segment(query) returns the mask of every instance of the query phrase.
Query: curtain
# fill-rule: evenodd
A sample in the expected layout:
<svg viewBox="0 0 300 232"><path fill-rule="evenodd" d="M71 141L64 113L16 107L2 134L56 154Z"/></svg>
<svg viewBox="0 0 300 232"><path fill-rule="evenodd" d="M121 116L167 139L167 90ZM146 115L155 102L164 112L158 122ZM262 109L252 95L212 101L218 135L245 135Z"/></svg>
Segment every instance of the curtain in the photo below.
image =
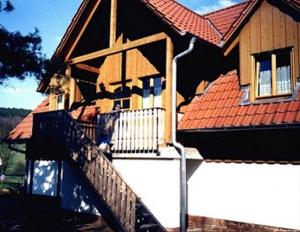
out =
<svg viewBox="0 0 300 232"><path fill-rule="evenodd" d="M282 67L277 67L276 71L277 77L277 90L278 94L283 94L290 93L291 91L291 71L290 66L280 66Z"/></svg>

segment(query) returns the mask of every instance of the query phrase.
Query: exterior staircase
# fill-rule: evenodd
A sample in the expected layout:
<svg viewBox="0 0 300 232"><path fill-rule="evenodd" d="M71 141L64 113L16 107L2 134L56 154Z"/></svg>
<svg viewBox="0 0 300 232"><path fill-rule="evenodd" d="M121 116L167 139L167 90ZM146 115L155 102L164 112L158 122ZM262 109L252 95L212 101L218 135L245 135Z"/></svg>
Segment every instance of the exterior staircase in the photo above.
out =
<svg viewBox="0 0 300 232"><path fill-rule="evenodd" d="M94 142L87 136L84 129L65 111L53 111L50 112L34 114L33 119L33 135L28 147L28 153L31 158L38 158L34 156L39 154L39 158L56 159L66 160L84 176L93 189L97 194L99 200L103 206L100 212L102 216L114 231L144 231L155 232L166 231L150 211L142 202L134 192L127 184L112 164L98 148Z"/></svg>

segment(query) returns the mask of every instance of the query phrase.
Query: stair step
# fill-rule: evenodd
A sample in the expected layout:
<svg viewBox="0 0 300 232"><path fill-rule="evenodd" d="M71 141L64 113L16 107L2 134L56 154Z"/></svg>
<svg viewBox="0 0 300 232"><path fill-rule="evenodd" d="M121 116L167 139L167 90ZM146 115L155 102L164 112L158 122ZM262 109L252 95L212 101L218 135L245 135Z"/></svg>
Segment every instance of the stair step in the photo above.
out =
<svg viewBox="0 0 300 232"><path fill-rule="evenodd" d="M139 227L139 231L145 231L159 228L159 225L157 224L144 224Z"/></svg>

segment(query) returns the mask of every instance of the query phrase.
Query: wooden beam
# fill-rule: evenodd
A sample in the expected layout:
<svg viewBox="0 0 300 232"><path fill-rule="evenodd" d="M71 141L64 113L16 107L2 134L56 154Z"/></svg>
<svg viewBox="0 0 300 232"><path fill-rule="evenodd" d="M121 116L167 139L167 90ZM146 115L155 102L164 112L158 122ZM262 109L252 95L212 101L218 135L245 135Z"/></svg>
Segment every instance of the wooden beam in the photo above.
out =
<svg viewBox="0 0 300 232"><path fill-rule="evenodd" d="M224 56L226 56L231 52L233 48L235 48L237 44L238 44L240 40L239 36L237 37L236 37L232 43L224 50Z"/></svg>
<svg viewBox="0 0 300 232"><path fill-rule="evenodd" d="M82 62L94 59L101 57L110 55L124 51L148 44L162 40L168 38L168 37L164 32L160 33L149 36L122 44L121 46L114 46L113 48L109 48L94 52L77 57L70 59L68 63L71 64L81 63Z"/></svg>
<svg viewBox="0 0 300 232"><path fill-rule="evenodd" d="M65 61L67 61L70 57L72 53L77 45L83 34L88 25L95 13L101 1L102 0L95 0L97 1L88 17L77 36L74 42L68 52L65 58Z"/></svg>
<svg viewBox="0 0 300 232"><path fill-rule="evenodd" d="M100 70L98 68L84 64L80 63L78 64L75 65L75 66L80 69L87 71L92 72L96 74L99 74L100 72Z"/></svg>
<svg viewBox="0 0 300 232"><path fill-rule="evenodd" d="M114 45L116 41L116 33L117 17L117 0L111 0L111 4L110 19L110 39L109 41L110 47L111 49Z"/></svg>
<svg viewBox="0 0 300 232"><path fill-rule="evenodd" d="M276 69L276 55L274 54L271 55L272 71L272 82L271 80L272 86L272 93L271 93L273 96L277 94L277 84Z"/></svg>
<svg viewBox="0 0 300 232"><path fill-rule="evenodd" d="M163 106L166 110L165 125L165 134L164 138L166 144L167 143L171 142L172 124L171 126L172 118L172 72L173 52L173 44L171 39L167 37L166 44L166 86L165 93L164 98L165 96L165 100L163 100Z"/></svg>
<svg viewBox="0 0 300 232"><path fill-rule="evenodd" d="M72 104L75 100L75 92L76 84L74 78L71 78L71 73L72 71L70 66L67 67L65 72L66 76L70 78L69 87L70 91L69 96L69 108L70 108Z"/></svg>

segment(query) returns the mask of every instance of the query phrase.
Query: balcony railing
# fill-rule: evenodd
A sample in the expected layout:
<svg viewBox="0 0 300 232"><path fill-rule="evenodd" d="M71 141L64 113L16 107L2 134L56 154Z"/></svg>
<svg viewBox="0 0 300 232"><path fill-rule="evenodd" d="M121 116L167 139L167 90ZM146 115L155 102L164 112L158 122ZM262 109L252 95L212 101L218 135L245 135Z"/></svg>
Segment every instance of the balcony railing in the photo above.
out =
<svg viewBox="0 0 300 232"><path fill-rule="evenodd" d="M101 114L100 123L98 126L94 123L88 122L81 122L81 125L84 129L86 134L95 141L97 136L101 137L101 133L106 135L111 138L112 150L115 153L157 153L158 151L159 145L163 144L164 140L164 127L165 110L160 108L152 108L150 109L145 109L130 111L124 111Z"/></svg>

